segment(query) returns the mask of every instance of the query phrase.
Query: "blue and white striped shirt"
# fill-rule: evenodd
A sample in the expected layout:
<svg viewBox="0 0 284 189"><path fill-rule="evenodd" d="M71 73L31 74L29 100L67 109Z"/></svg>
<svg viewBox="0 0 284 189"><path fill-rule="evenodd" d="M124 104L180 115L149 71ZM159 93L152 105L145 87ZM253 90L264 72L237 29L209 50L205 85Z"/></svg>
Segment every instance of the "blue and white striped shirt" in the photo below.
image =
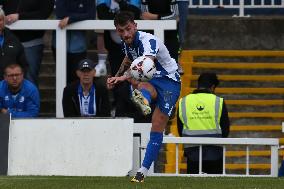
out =
<svg viewBox="0 0 284 189"><path fill-rule="evenodd" d="M155 57L155 62L157 70L157 71L154 77L161 77L165 76L175 81L180 82L180 76L176 69L178 69L176 61L171 57L168 50L164 44L155 36L151 34L145 32L137 31L132 45L130 46L123 42L122 44L123 46L123 51L128 58L132 61L137 58L141 56L151 56Z"/></svg>

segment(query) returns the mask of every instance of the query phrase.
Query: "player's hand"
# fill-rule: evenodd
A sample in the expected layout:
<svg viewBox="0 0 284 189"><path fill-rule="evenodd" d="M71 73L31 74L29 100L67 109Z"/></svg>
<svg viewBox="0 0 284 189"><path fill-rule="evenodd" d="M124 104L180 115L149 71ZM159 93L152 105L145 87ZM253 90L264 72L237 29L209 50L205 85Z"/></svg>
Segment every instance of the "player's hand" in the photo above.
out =
<svg viewBox="0 0 284 189"><path fill-rule="evenodd" d="M114 88L115 84L113 84L113 77L109 78L107 80L106 86L107 84L107 89L109 89L109 90Z"/></svg>
<svg viewBox="0 0 284 189"><path fill-rule="evenodd" d="M58 26L62 29L63 29L68 25L69 17L65 17L65 18L59 21L59 25Z"/></svg>
<svg viewBox="0 0 284 189"><path fill-rule="evenodd" d="M110 89L114 88L114 87L116 84L126 80L128 78L125 76L121 76L119 77L112 77L107 79L107 88Z"/></svg>

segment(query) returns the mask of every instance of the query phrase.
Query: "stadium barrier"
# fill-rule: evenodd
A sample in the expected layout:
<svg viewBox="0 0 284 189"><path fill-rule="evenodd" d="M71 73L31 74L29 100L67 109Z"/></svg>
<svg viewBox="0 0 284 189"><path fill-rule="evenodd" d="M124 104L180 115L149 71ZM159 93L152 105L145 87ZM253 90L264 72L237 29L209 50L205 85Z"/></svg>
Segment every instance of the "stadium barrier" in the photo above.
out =
<svg viewBox="0 0 284 189"><path fill-rule="evenodd" d="M175 173L171 174L167 173L152 173L151 176L213 176L211 177L219 176L242 177L242 176L259 177L278 177L278 159L279 139L271 138L217 138L195 137L164 137L163 143L170 143L170 144L174 143L176 146L176 169ZM254 145L270 146L271 152L271 160L270 175L256 175L250 174L249 169L249 163L250 165L249 156L249 147ZM218 145L223 146L223 174L210 174L202 173L202 145ZM198 145L200 149L199 160L199 174L183 174L179 173L178 161L179 159L179 144L190 144L196 146ZM243 174L227 174L225 170L226 157L225 155L226 149L226 145L242 145L246 146L246 174L242 175Z"/></svg>
<svg viewBox="0 0 284 189"><path fill-rule="evenodd" d="M48 176L52 175L75 176L126 176L132 168L133 140L133 119L126 118L110 119L91 119L87 118L85 119L12 119L10 126L9 148L8 159L8 175L44 175Z"/></svg>
<svg viewBox="0 0 284 189"><path fill-rule="evenodd" d="M249 15L245 15L245 9L250 8L258 9L259 8L275 8L282 9L284 8L284 4L282 0L272 0L268 1L262 0L249 0L251 1L245 0L240 0L236 1L232 0L189 0L189 8L201 8L199 9L206 8L230 8L234 8L239 10L239 14L238 15L234 15L234 17L249 17Z"/></svg>
<svg viewBox="0 0 284 189"><path fill-rule="evenodd" d="M56 34L56 54L62 56L56 56L56 117L59 118L63 117L62 102L61 104L63 94L63 90L66 85L66 30L96 30L94 29L102 30L115 30L114 23L113 25L113 20L89 20L73 23L69 25L64 29L60 29L58 26L59 20L20 20L8 26L6 26L13 30L55 30ZM153 30L155 35L162 41L164 41L164 30L171 30L176 29L176 20L137 20L136 22L139 30Z"/></svg>
<svg viewBox="0 0 284 189"><path fill-rule="evenodd" d="M133 123L133 119L127 118L108 119L104 118L90 119L92 118L78 119L55 119L14 119L10 120L8 154L8 175L53 175L76 176L120 176L133 175L139 168L144 157L147 144L149 140L149 134L151 127L151 123ZM173 137L165 136L162 143L172 143L176 144L176 172L172 174L158 173L154 173L153 164L149 172L151 176L251 176L276 177L278 173L278 150L279 140L270 138L207 138ZM192 175L188 174L180 174L178 165L179 153L179 144L186 144L198 145L202 150L202 145L214 144L223 146L226 152L226 145L245 145L247 150L246 161L247 168L245 175L238 175L226 174L225 168L222 175L209 175L201 173L202 164L200 165L199 174ZM271 171L270 175L252 175L249 171L249 145L268 145L271 149ZM225 165L225 154L223 157Z"/></svg>

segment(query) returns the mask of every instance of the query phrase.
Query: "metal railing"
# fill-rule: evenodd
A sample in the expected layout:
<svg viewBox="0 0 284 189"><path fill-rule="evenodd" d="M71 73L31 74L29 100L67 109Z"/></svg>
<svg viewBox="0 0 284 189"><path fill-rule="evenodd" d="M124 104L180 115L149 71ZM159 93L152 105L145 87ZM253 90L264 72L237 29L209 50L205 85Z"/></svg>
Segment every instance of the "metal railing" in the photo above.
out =
<svg viewBox="0 0 284 189"><path fill-rule="evenodd" d="M115 30L114 23L113 25L113 20L88 20L75 23L68 25L65 29L60 29L58 26L59 20L20 20L7 27L13 30L56 30L56 91L56 117L58 118L63 117L63 112L61 100L62 100L63 90L66 85L66 31L69 30L96 30L94 29L103 30ZM176 20L137 20L138 29L149 30L153 30L155 35L163 41L164 41L164 30L171 30L176 29Z"/></svg>
<svg viewBox="0 0 284 189"><path fill-rule="evenodd" d="M284 8L284 1L282 0L268 0L270 1L264 0L189 0L189 8L232 8L239 9L239 14L233 16L240 17L246 17L250 15L245 15L245 9L250 8Z"/></svg>
<svg viewBox="0 0 284 189"><path fill-rule="evenodd" d="M163 143L168 144L176 144L176 150L175 173L171 174L167 173L151 173L151 176L209 176L229 176L238 177L242 176L261 177L277 177L278 173L278 157L279 139L269 138L219 138L197 137L164 137ZM271 152L271 160L270 175L256 175L250 174L249 169L249 146L253 145L264 146L270 146ZM223 174L202 174L202 145L214 145L223 146ZM199 146L200 150L199 151L199 174L183 174L179 173L179 144L188 144L192 145ZM241 175L239 174L226 174L225 163L226 165L226 145L241 145L246 146L246 174Z"/></svg>

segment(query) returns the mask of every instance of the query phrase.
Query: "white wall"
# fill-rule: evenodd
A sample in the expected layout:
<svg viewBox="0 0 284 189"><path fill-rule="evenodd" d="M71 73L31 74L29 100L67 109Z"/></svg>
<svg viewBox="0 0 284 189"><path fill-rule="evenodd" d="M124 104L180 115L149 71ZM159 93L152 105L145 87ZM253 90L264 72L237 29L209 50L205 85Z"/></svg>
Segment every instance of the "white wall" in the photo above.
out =
<svg viewBox="0 0 284 189"><path fill-rule="evenodd" d="M78 176L125 176L132 169L133 137L133 119L28 119L22 120L12 120L10 127L9 158L9 162L8 175L55 175Z"/></svg>

